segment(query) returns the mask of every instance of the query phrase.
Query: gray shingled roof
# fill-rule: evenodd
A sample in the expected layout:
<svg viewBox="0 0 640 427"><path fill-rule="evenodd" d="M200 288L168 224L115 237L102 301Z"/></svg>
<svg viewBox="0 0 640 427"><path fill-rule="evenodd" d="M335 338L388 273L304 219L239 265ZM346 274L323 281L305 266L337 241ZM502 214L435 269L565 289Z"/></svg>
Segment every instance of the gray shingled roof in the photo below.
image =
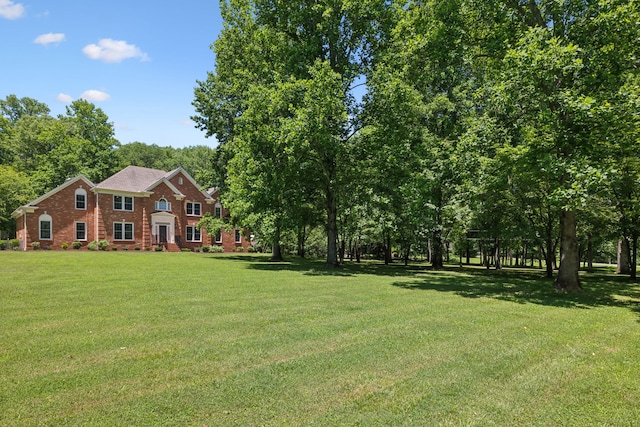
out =
<svg viewBox="0 0 640 427"><path fill-rule="evenodd" d="M171 174L165 171L135 166L129 166L96 185L95 188L131 192L142 192L155 182Z"/></svg>

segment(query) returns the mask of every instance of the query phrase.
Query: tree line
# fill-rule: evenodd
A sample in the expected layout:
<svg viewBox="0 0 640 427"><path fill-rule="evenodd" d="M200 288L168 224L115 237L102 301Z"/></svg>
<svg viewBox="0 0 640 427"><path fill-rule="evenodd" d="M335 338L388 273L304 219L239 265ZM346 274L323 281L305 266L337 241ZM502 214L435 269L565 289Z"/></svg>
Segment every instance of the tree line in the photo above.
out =
<svg viewBox="0 0 640 427"><path fill-rule="evenodd" d="M321 229L326 239L327 265L336 266L348 252L356 254L375 241L389 262L393 250L409 257L413 250L429 245L433 267L442 267L443 256L452 243L462 252L471 233L481 234L491 245L497 265L504 245L537 247L558 291L580 290L579 253L592 254L601 241L621 241L631 276L635 278L640 216L640 14L637 0L592 0L564 2L553 0L297 0L222 0L223 29L214 43L215 69L195 86L196 125L221 143L219 170L225 204L231 208L232 220L250 227L273 245L275 259L286 239L293 235L301 254L310 230Z"/></svg>
<svg viewBox="0 0 640 427"><path fill-rule="evenodd" d="M169 171L182 166L203 186L216 186L220 180L216 175L220 158L218 151L208 146L195 146L182 148L164 147L137 142L122 145L114 136L114 128L104 111L86 100L77 100L66 106L66 113L53 118L47 105L32 98L10 95L0 101L0 238L13 237L15 233L15 223L11 215L14 210L61 184L67 179L82 173L96 184L129 165L141 166Z"/></svg>

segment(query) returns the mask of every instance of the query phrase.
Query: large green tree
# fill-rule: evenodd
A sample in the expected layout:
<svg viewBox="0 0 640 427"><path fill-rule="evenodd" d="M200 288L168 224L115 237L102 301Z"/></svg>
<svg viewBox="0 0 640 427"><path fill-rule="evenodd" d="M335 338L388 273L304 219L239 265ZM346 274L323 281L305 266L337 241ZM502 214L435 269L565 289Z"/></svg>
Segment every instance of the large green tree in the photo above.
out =
<svg viewBox="0 0 640 427"><path fill-rule="evenodd" d="M457 0L410 1L401 11L401 18L392 33L391 43L380 54L371 80L370 91L374 127L383 129L380 147L383 158L386 152L392 152L390 159L398 158L403 164L399 167L385 161L378 167L383 186L387 184L397 189L390 188L395 197L386 196L399 210L396 216L402 223L399 228L411 232L407 225L411 223L429 231L432 264L436 268L443 267L444 243L445 237L455 222L454 206L459 195L458 187L464 180L464 172L474 165L464 163L465 156L461 149L460 141L466 130L466 122L474 113L470 97L475 84L468 51L466 27L469 25L462 2ZM388 177L401 176L384 170L388 166L396 170L405 168L405 185L399 185ZM403 158L406 148L418 157L409 163ZM399 94L411 94L400 106L395 100ZM384 87L377 84L381 79L386 82ZM397 94L387 93L389 89ZM387 104L387 108L378 107Z"/></svg>
<svg viewBox="0 0 640 427"><path fill-rule="evenodd" d="M629 23L637 21L637 6L634 2L606 1L572 2L540 1L515 1L489 2L510 13L492 15L494 29L510 27L510 37L506 37L499 64L495 63L500 72L495 75L491 86L492 102L503 103L504 118L514 137L512 143L522 146L521 154L535 161L526 163L525 167L549 177L550 188L545 197L560 210L560 244L561 262L555 281L556 288L561 291L573 291L581 288L578 274L577 215L587 204L590 187L601 174L598 162L598 147L608 138L612 138L610 126L601 114L615 98L628 72L637 68L634 58L637 54L637 25Z"/></svg>
<svg viewBox="0 0 640 427"><path fill-rule="evenodd" d="M640 236L640 75L630 75L626 84L621 88L618 98L612 104L609 109L611 117L610 124L611 128L617 130L614 134L616 138L608 138L602 149L602 158L607 166L609 173L610 188L613 196L605 199L611 203L618 214L618 235L624 243L620 248L626 251L623 258L629 261L628 270L632 279L636 279L638 240Z"/></svg>
<svg viewBox="0 0 640 427"><path fill-rule="evenodd" d="M24 173L17 171L10 166L0 165L0 238L3 239L9 236L15 235L15 222L11 215L15 209L33 199L35 194L32 189L29 177Z"/></svg>
<svg viewBox="0 0 640 427"><path fill-rule="evenodd" d="M32 98L27 97L19 98L16 95L12 94L7 96L5 100L0 100L0 114L8 119L9 123L15 123L21 118L25 116L43 117L49 115L50 111L49 107L45 104L38 101Z"/></svg>
<svg viewBox="0 0 640 427"><path fill-rule="evenodd" d="M108 117L102 110L86 100L76 100L71 105L66 107L66 115L60 115L54 124L40 135L40 139L48 148L47 152L38 156L38 164L34 174L38 189L43 192L60 184L69 177L82 173L94 182L100 182L118 170L118 159L115 152L120 143L114 137L113 124L108 121Z"/></svg>
<svg viewBox="0 0 640 427"><path fill-rule="evenodd" d="M431 228L433 224L428 197L424 191L430 176L423 173L424 145L424 130L423 121L425 110L422 95L411 83L398 74L390 64L380 63L368 81L368 93L365 99L365 112L363 118L366 129L361 135L358 150L360 169L361 191L368 196L366 203L379 241L383 243L386 263L391 262L393 245L399 245L406 262L412 247L425 237L422 231Z"/></svg>
<svg viewBox="0 0 640 427"><path fill-rule="evenodd" d="M298 224L300 210L309 202L307 180L313 177L313 171L309 169L309 157L296 128L297 122L292 119L296 114L293 101L302 96L304 87L297 82L283 84L269 88L257 87L251 89L249 107L237 124L237 136L229 145L233 155L228 165L229 181L229 189L224 199L235 220L239 219L261 233L263 239L271 242L274 260L282 260L281 239L285 231L294 230Z"/></svg>
<svg viewBox="0 0 640 427"><path fill-rule="evenodd" d="M300 128L295 144L303 144L316 165L320 179L311 182L307 192L321 191L326 217L327 247L327 264L338 265L338 252L337 248L339 199L342 189L341 171L348 167L343 154L350 140L356 134L358 107L351 91L359 78L364 75L372 60L372 49L383 40L390 7L387 3L378 1L308 0L296 3L267 0L245 1L233 0L220 4L225 26L214 46L216 57L216 71L209 74L206 82L200 82L195 94L196 122L209 135L215 135L220 142L232 144L238 134L238 123L244 113L249 110L256 97L250 96L253 91L278 89L291 80L303 86L303 95L292 105L298 117L282 117L293 122L292 126ZM230 169L228 179L231 188L236 178Z"/></svg>

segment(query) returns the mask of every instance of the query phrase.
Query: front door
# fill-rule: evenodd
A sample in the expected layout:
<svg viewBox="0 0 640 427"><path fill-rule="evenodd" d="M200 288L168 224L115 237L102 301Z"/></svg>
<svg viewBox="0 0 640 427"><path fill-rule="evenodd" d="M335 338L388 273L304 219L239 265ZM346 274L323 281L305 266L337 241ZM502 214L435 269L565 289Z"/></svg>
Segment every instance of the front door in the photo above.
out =
<svg viewBox="0 0 640 427"><path fill-rule="evenodd" d="M159 225L159 240L161 244L166 244L167 242L167 226L165 225Z"/></svg>
<svg viewBox="0 0 640 427"><path fill-rule="evenodd" d="M152 242L155 244L160 244L164 245L174 243L175 239L175 225L176 223L175 216L167 212L156 212L151 215L151 222Z"/></svg>

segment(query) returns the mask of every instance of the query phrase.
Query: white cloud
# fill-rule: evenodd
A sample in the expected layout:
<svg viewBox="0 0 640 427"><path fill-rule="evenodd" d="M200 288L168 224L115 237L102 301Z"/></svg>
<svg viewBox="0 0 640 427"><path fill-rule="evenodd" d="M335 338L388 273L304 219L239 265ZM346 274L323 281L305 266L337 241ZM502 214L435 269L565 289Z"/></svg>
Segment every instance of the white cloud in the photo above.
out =
<svg viewBox="0 0 640 427"><path fill-rule="evenodd" d="M70 103L74 100L73 99L70 95L62 93L61 93L57 95L56 99L58 102L65 103Z"/></svg>
<svg viewBox="0 0 640 427"><path fill-rule="evenodd" d="M108 94L104 92L97 90L87 90L79 97L86 100L90 102L102 102L108 100L111 96Z"/></svg>
<svg viewBox="0 0 640 427"><path fill-rule="evenodd" d="M46 34L43 34L37 37L33 42L45 46L52 43L59 43L65 40L65 34L63 33L50 33Z"/></svg>
<svg viewBox="0 0 640 427"><path fill-rule="evenodd" d="M131 58L137 58L143 61L147 61L150 59L146 53L142 52L139 48L124 41L120 41L111 39L102 39L96 44L89 44L83 48L83 53L88 57L95 60L100 60L109 63L116 63Z"/></svg>
<svg viewBox="0 0 640 427"><path fill-rule="evenodd" d="M15 3L11 0L0 0L0 17L7 19L18 19L23 16L25 11L24 6L20 3Z"/></svg>

